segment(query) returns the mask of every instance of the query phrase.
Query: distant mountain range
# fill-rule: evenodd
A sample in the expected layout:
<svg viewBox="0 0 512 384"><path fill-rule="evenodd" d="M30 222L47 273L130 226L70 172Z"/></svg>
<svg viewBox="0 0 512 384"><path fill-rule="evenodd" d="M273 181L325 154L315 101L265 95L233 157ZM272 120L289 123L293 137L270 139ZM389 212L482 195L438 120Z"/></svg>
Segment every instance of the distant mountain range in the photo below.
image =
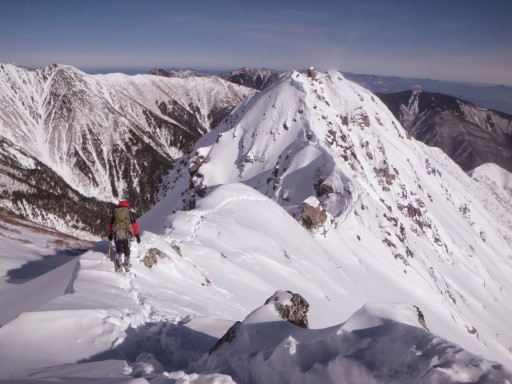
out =
<svg viewBox="0 0 512 384"><path fill-rule="evenodd" d="M500 85L492 85L472 84L433 80L429 79L406 78L387 76L365 75L346 73L345 76L349 79L361 85L375 93L395 93L408 90L421 90L432 93L438 93L469 101L481 107L512 114L512 87Z"/></svg>
<svg viewBox="0 0 512 384"><path fill-rule="evenodd" d="M247 67L227 72L222 72L211 74L195 70L171 69L172 70L158 69L153 69L148 74L166 77L193 77L216 76L231 82L261 91L263 89L275 82L282 72L275 71L267 69L259 69Z"/></svg>
<svg viewBox="0 0 512 384"><path fill-rule="evenodd" d="M345 77L366 88L373 92L382 94L395 93L408 90L421 90L432 93L438 93L469 101L481 107L512 114L512 87L501 85L492 85L463 83L419 78L409 78L393 76L385 76L366 74L357 74L343 71ZM219 72L211 71L172 69L168 70L158 69L153 70L149 73L165 76L183 76L189 74L204 76L211 76L215 75L238 84L260 90L268 86L283 72L267 69L260 69L245 67L230 71ZM298 72L306 72L305 69Z"/></svg>

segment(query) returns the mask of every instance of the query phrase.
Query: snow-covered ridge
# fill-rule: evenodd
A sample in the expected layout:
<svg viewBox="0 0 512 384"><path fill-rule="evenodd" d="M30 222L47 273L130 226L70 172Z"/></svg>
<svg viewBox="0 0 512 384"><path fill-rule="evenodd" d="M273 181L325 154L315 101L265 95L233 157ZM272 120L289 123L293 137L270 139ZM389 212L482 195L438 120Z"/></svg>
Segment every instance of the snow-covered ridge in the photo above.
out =
<svg viewBox="0 0 512 384"><path fill-rule="evenodd" d="M219 78L220 77L234 83L260 90L264 89L270 86L281 74L278 72L267 69L263 69L249 68L245 68L240 68L236 70L230 72L224 73L219 74Z"/></svg>
<svg viewBox="0 0 512 384"><path fill-rule="evenodd" d="M380 100L367 90L345 79L336 70L309 76L294 72L285 75L271 87L241 103L217 129L199 140L193 152L180 161L181 166L167 177L167 194L143 220L150 229L158 231L159 223L166 222L168 227L174 227L161 213L195 207L203 196L228 183L245 183L276 202L301 223L306 222L304 201L318 200L318 217L325 216L314 230L319 252L326 252L340 270L363 281L374 281L365 292L369 301L389 301L389 291L379 292L380 287L388 287L396 301L411 302L423 301L426 291L429 296L424 312L440 318L435 331L477 353L487 354L502 362L508 360L512 338L507 325L507 303L512 295L510 258L512 250L511 206L504 206L500 213L486 208L495 198L487 187L472 180L441 151L412 140Z"/></svg>
<svg viewBox="0 0 512 384"><path fill-rule="evenodd" d="M86 195L94 195L106 199L113 194L111 184L106 179L109 175L109 168L104 165L114 162L109 153L113 145L122 145L131 135L149 143L165 158L174 158L181 155L190 143L209 130L216 110L230 107L248 94L247 90L216 78L170 79L146 75L128 76L119 74L101 75L87 75L71 66L54 65L33 71L29 71L10 65L2 65L1 78L3 111L1 136L19 144L23 143L25 150L50 166L75 188ZM189 142L171 137L181 131L180 136L191 135ZM88 172L77 166L77 159L84 161ZM171 111L177 107L182 108L179 116L172 116ZM115 181L124 190L122 178L118 175ZM185 119L195 119L195 125L187 125ZM84 181L93 175L100 180Z"/></svg>

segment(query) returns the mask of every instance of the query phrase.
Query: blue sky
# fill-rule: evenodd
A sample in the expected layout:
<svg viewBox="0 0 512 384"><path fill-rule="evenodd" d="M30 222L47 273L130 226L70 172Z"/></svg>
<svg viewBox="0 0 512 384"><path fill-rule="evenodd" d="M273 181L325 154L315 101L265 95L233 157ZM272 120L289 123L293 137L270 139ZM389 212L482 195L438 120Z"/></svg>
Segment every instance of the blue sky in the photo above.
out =
<svg viewBox="0 0 512 384"><path fill-rule="evenodd" d="M29 67L40 67L52 63L70 64L84 70L117 70L165 68L230 69L246 66L288 70L314 66L321 69L334 68L347 72L390 75L460 81L512 85L512 0L367 0L356 1L332 0L254 0L250 1L212 0L0 0L0 63L12 62Z"/></svg>

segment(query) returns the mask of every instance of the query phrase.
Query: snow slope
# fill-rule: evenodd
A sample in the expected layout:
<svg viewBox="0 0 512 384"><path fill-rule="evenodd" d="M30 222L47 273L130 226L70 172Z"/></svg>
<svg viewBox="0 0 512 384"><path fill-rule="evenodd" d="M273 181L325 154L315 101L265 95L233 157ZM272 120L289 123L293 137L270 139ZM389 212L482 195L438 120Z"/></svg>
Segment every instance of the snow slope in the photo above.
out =
<svg viewBox="0 0 512 384"><path fill-rule="evenodd" d="M163 186L160 202L140 220L142 243L133 247L132 272L123 276L114 274L112 262L106 258L107 242L101 242L80 258L79 268L68 294L60 296L24 313L0 328L0 379L11 383L69 380L76 382L230 383L299 382L395 383L400 382L463 382L512 383L510 311L508 306L512 295L510 206L502 202L499 210L488 209L501 203L477 174L494 179L493 173L481 168L470 178L442 153L409 139L394 118L371 93L344 79L338 72L330 71L312 78L293 72L285 75L274 85L240 105L218 129L204 136L190 154L179 160ZM265 303L276 291L298 292L310 303L308 331L279 320ZM304 201L325 210L326 221L309 230L304 227ZM208 351L235 321L242 321L242 336L208 356ZM203 155L204 161L197 170L188 168ZM419 323L418 308L423 313L428 331ZM505 181L511 174L496 172Z"/></svg>
<svg viewBox="0 0 512 384"><path fill-rule="evenodd" d="M9 383L67 381L81 383L106 381L111 382L230 383L267 382L340 382L342 377L349 383L392 383L400 379L427 383L432 377L446 383L488 377L487 383L505 383L504 378L512 376L497 365L469 353L423 328L418 322L416 309L405 303L368 304L347 319L343 319L344 303L353 300L365 300L358 291L365 284L343 284L354 292L343 292L340 276L327 256L315 251L316 240L280 207L251 188L239 183L220 187L200 202L196 210L178 213L170 218L174 229L164 236L144 231L142 243L132 251L133 272L123 276L114 273L112 261L106 258L107 242L99 243L80 259L80 269L72 285L72 292L42 305L37 311L24 313L0 329L0 378ZM303 330L279 319L267 305L257 309L279 288L300 291L310 304L309 319L312 330ZM226 345L208 359L208 351L236 320L244 320L245 328L254 329L248 339L241 337L234 345ZM163 257L149 270L141 261L151 248L160 250ZM435 319L426 315L426 326L431 327Z"/></svg>

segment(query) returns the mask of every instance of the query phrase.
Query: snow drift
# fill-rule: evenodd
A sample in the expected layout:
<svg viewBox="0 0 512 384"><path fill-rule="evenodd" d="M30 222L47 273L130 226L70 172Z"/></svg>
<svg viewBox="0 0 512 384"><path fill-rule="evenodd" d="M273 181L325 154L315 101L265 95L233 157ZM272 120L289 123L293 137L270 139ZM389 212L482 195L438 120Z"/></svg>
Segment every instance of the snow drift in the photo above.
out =
<svg viewBox="0 0 512 384"><path fill-rule="evenodd" d="M285 304L289 303L291 292L276 292L273 299L250 314L243 322L238 324L229 341L210 354L205 361L206 366L210 369L230 374L237 382L246 383L415 383L483 382L489 383L503 383L511 376L501 366L485 361L434 335L419 326L417 308L403 304L367 304L353 315L343 324L320 330L305 330L280 319L274 305L276 301Z"/></svg>

